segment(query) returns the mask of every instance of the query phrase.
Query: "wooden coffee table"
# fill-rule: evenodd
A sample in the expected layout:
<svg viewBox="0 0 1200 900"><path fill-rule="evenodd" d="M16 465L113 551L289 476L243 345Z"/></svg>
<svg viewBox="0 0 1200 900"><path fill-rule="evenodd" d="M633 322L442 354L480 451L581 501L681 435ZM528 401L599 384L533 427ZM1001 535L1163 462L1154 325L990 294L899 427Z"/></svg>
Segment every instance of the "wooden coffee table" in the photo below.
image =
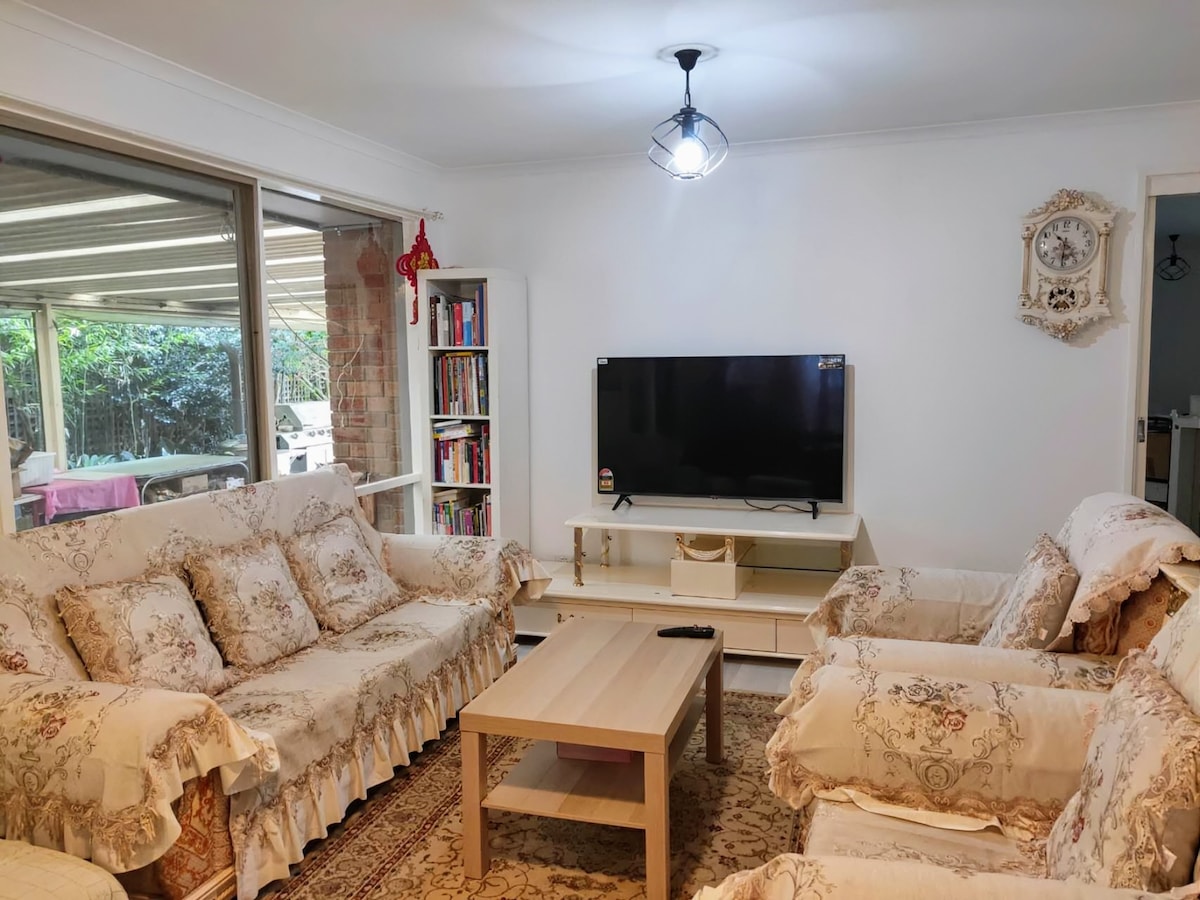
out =
<svg viewBox="0 0 1200 900"><path fill-rule="evenodd" d="M459 713L463 775L464 864L467 876L482 879L490 865L487 830L489 809L635 828L646 831L647 900L667 900L671 877L668 790L669 779L702 713L706 714L707 760L716 764L723 759L722 690L722 633L718 630L712 639L659 638L654 624L571 618ZM485 796L487 734L532 738L537 741L497 787ZM635 751L632 762L599 762L557 758L555 741ZM703 681L706 696L697 696Z"/></svg>

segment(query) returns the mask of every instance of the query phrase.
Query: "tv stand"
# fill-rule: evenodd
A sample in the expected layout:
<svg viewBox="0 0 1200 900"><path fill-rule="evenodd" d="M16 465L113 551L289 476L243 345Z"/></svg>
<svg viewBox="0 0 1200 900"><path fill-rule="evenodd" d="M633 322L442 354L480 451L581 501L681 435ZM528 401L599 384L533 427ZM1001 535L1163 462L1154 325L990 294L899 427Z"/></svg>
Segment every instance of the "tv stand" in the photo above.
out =
<svg viewBox="0 0 1200 900"><path fill-rule="evenodd" d="M631 507L633 506L632 502L631 495L627 494L620 494L618 498L611 508L614 511L618 510L623 503L627 504Z"/></svg>
<svg viewBox="0 0 1200 900"><path fill-rule="evenodd" d="M574 558L552 568L553 581L540 601L515 607L518 633L543 636L569 617L585 617L651 622L663 625L709 624L724 631L726 652L794 659L813 651L814 645L805 617L815 609L841 572L852 564L854 545L862 519L854 513L827 513L815 521L801 513L729 508L689 508L640 505L617 509L595 508L564 523L574 530ZM744 541L755 539L838 546L837 566L817 570L744 567L739 553ZM609 564L611 537L613 531L654 532L675 536L675 556L650 564ZM691 567L713 565L714 573L692 572L702 580L684 582L687 593L678 593L680 582L673 583L672 568L689 559L697 562ZM692 589L711 588L716 578L731 579L738 581L735 599L692 595ZM583 540L586 530L601 531L600 564L584 566ZM688 535L708 538L697 547L683 540Z"/></svg>
<svg viewBox="0 0 1200 900"><path fill-rule="evenodd" d="M809 505L811 513L812 519L815 520L818 518L819 512L819 501L809 501Z"/></svg>

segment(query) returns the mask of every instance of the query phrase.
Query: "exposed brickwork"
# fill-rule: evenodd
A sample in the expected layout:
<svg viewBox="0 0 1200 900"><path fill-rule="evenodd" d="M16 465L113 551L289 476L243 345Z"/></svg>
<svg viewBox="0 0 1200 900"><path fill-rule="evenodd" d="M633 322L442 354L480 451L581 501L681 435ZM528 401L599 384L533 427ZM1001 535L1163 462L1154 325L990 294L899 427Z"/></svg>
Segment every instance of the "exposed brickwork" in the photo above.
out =
<svg viewBox="0 0 1200 900"><path fill-rule="evenodd" d="M401 473L399 416L402 393L397 350L404 328L395 300L400 279L393 266L401 245L400 225L388 223L380 227L325 231L324 239L326 306L335 458L374 480ZM375 525L382 531L403 531L402 492L390 491L375 497Z"/></svg>

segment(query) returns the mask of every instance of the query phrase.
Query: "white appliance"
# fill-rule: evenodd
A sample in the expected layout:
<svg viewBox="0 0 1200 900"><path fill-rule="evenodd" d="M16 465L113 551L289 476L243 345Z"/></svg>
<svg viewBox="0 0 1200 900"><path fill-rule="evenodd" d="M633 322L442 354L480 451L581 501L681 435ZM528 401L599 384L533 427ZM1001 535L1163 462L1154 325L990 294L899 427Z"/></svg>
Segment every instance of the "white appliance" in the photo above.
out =
<svg viewBox="0 0 1200 900"><path fill-rule="evenodd" d="M334 461L334 455L331 408L328 401L310 401L275 405L277 427L276 442L280 475L311 471Z"/></svg>

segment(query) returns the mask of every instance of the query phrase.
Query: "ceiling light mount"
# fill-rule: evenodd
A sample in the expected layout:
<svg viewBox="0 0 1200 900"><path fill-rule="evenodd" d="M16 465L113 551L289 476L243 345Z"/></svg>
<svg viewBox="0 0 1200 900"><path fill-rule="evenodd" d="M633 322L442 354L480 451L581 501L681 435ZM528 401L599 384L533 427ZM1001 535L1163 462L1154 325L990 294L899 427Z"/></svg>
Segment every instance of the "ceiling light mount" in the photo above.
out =
<svg viewBox="0 0 1200 900"><path fill-rule="evenodd" d="M700 45L667 48L658 55L662 58L668 51L685 74L684 105L677 114L660 123L652 132L652 143L648 153L650 160L677 180L693 180L701 178L713 171L723 162L728 152L729 142L721 129L714 120L698 111L692 104L690 89L690 74L700 60L706 58L705 46ZM707 59L716 55L715 48L708 48Z"/></svg>

